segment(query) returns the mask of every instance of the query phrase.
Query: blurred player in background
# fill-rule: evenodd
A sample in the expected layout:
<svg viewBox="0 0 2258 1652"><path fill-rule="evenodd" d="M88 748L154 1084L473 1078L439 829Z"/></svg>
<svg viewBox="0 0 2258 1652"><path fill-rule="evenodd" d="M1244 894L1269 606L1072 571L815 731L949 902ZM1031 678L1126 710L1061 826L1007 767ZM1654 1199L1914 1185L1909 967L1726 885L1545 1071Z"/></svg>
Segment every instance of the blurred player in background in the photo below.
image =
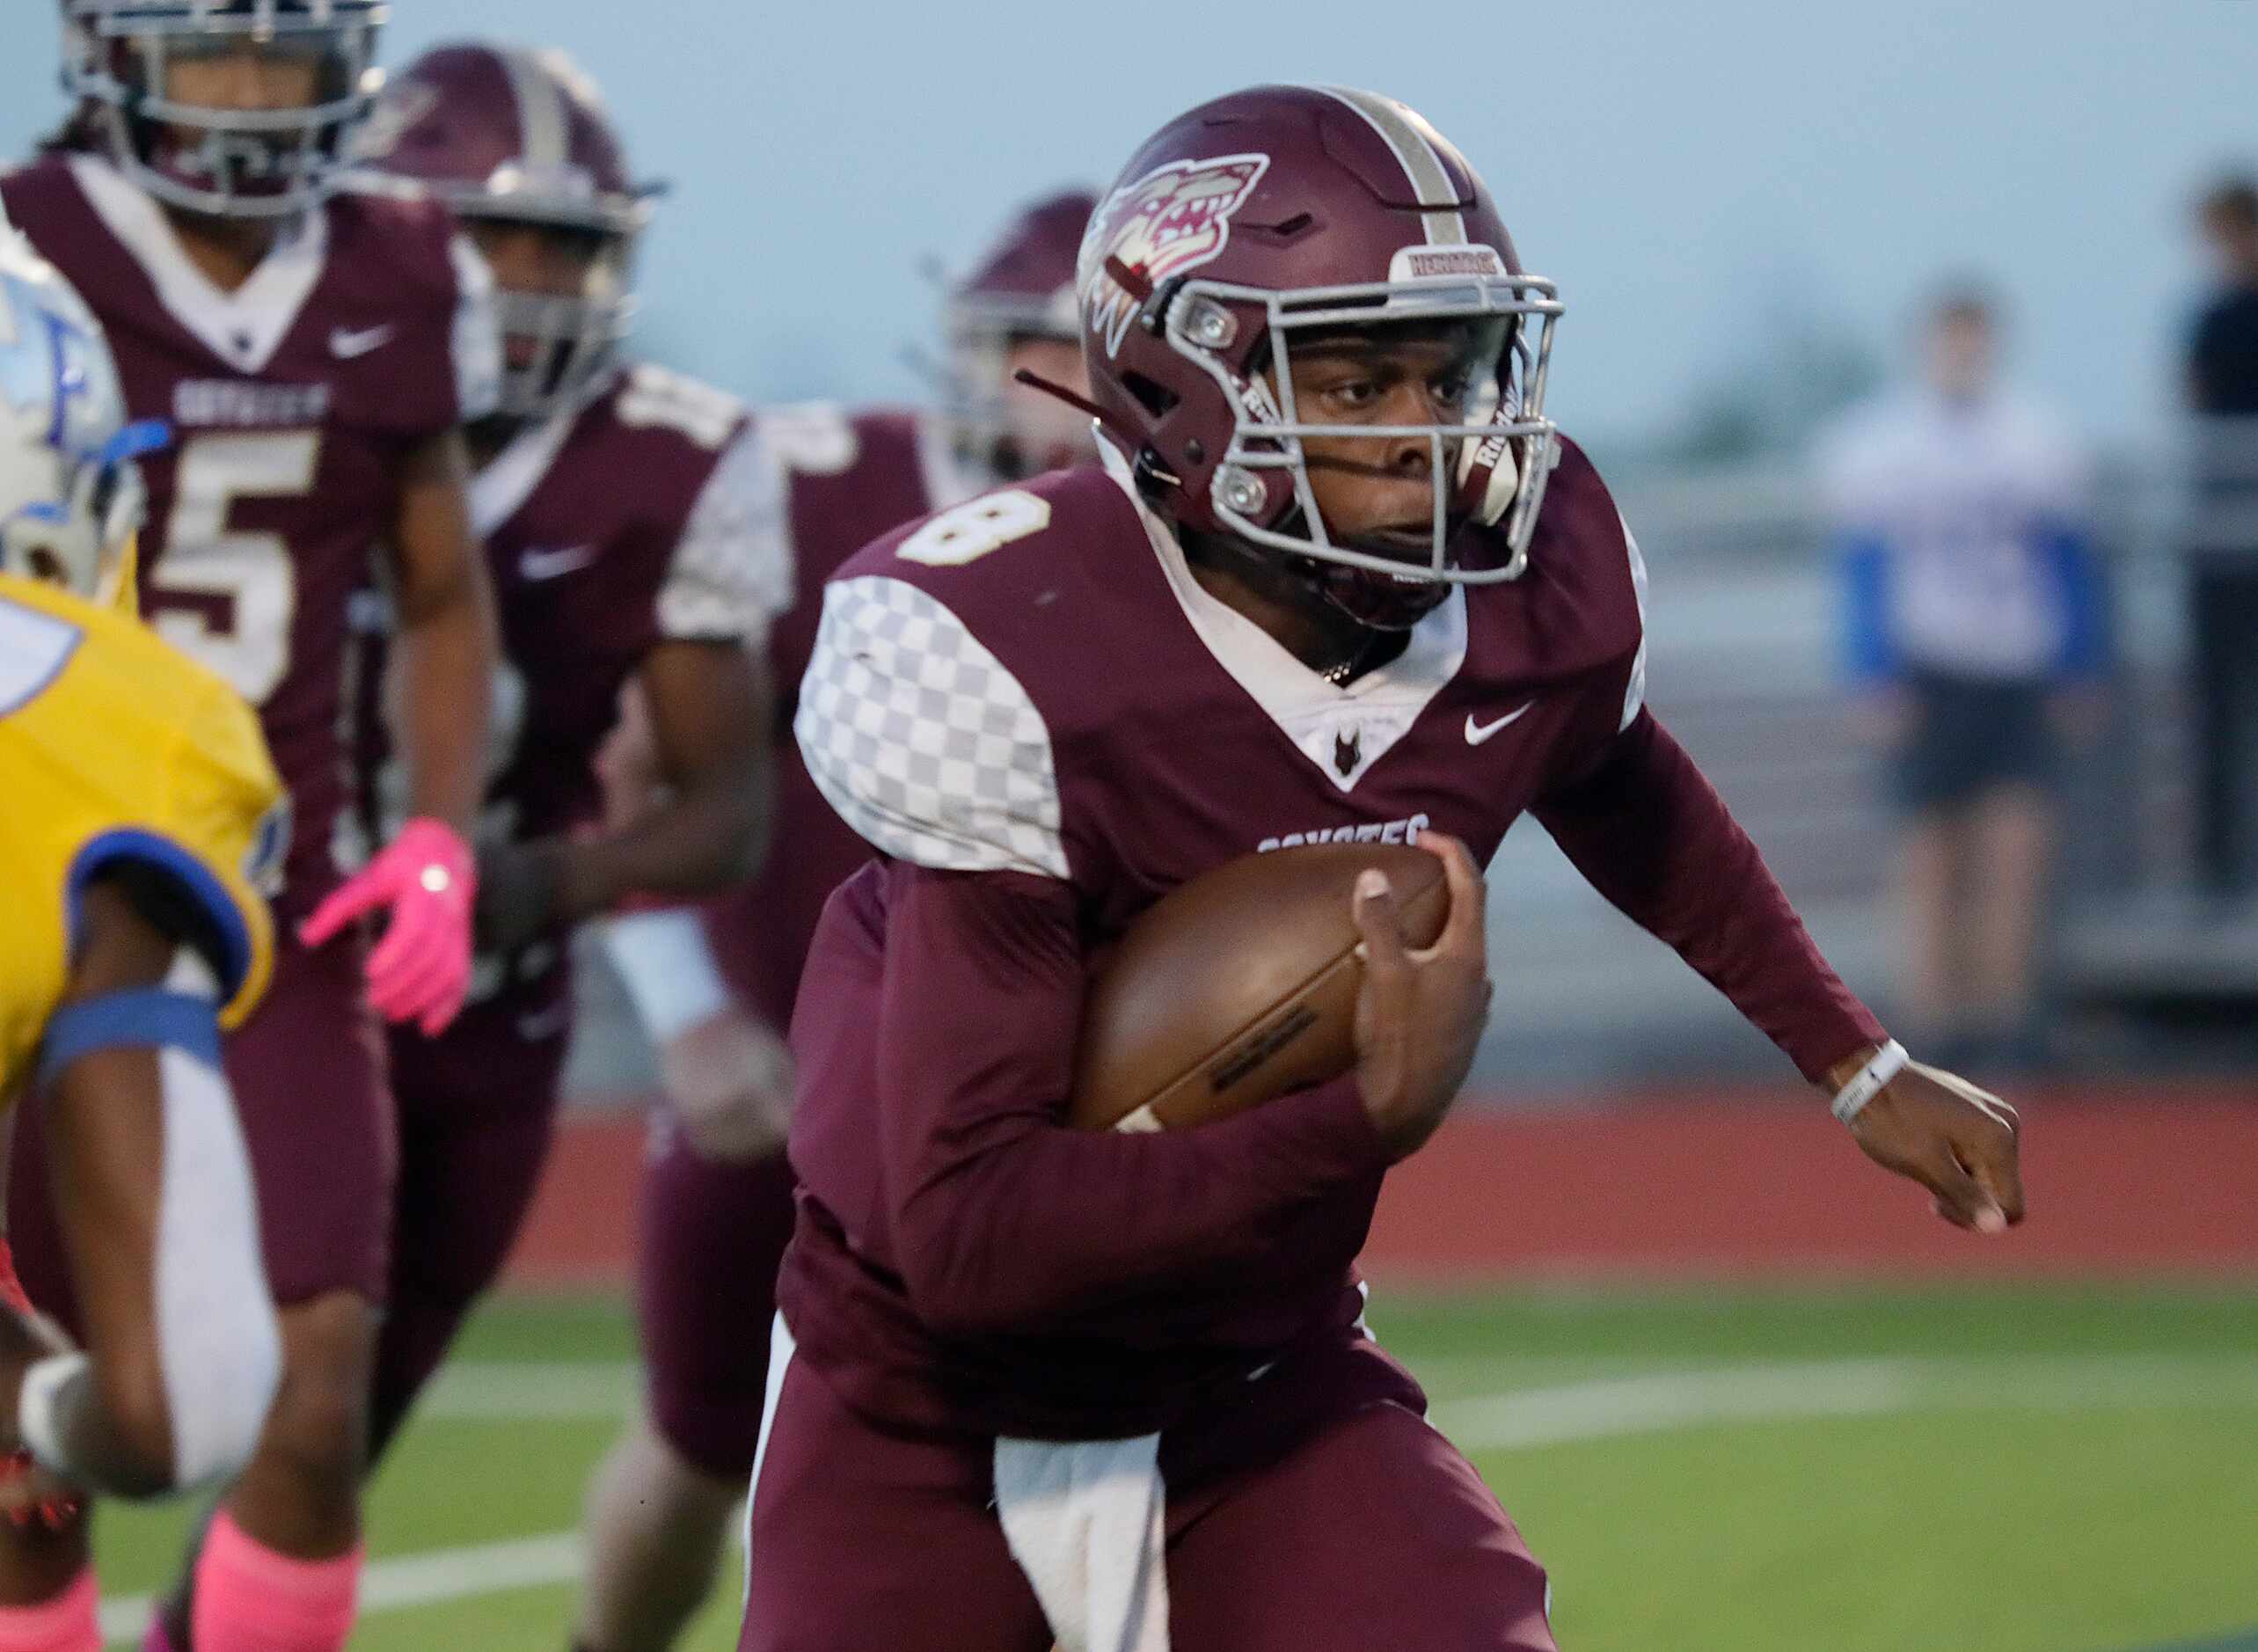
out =
<svg viewBox="0 0 2258 1652"><path fill-rule="evenodd" d="M273 969L273 929L257 884L279 871L287 808L253 716L228 686L153 637L131 614L132 547L143 499L135 459L164 439L162 425L128 425L118 376L95 321L58 274L0 218L0 1109L38 1089L47 1106L26 1151L49 1164L67 1261L82 1305L83 1353L34 1318L0 1246L0 1508L19 1523L40 1512L67 1524L66 1488L142 1497L207 1484L242 1466L254 1448L281 1371L280 1337L261 1264L249 1162L219 1056L220 1035L254 1009ZM77 1554L0 1554L0 1649L89 1652L101 1646L95 1579Z"/></svg>
<svg viewBox="0 0 2258 1652"><path fill-rule="evenodd" d="M816 1647L1040 1652L1051 1646L1252 1651L1551 1652L1545 1575L1474 1470L1425 1422L1419 1385L1366 1335L1355 1268L1385 1172L1429 1139L1465 1079L1488 1004L1479 859L1530 810L1588 879L1711 980L1829 1096L1867 1154L1925 1184L1955 1223L1996 1232L2021 1215L2012 1121L1988 1096L1906 1058L1823 961L1745 834L1645 704L1644 567L1605 486L1543 411L1556 299L1522 268L1487 191L1457 150L1402 104L1348 89L1268 86L1202 105L1144 143L1092 218L1078 281L1102 460L996 490L867 546L829 583L795 731L817 786L879 853L825 907L795 1018L797 1224L785 1259L751 1509L745 1652ZM1312 838L1421 843L1444 860L1451 920L1433 950L1407 954L1385 876L1354 907L1368 959L1356 1020L1359 1071L1221 1122L1176 1133L1081 1133L1063 1124L1092 955L1170 888L1252 852Z"/></svg>
<svg viewBox="0 0 2258 1652"><path fill-rule="evenodd" d="M1922 318L1916 382L1852 414L1827 442L1823 464L1836 518L1851 672L1891 763L1894 800L1905 817L1897 906L1906 927L1901 1006L1926 1049L1949 1065L2030 1067L2045 1056L2035 981L2064 741L2093 727L2105 661L2106 603L2089 541L2088 462L2065 422L1999 383L1999 320L1993 299L1972 287L1943 293Z"/></svg>
<svg viewBox="0 0 2258 1652"><path fill-rule="evenodd" d="M828 895L870 852L822 800L789 736L798 684L814 644L822 581L869 537L990 486L1071 463L1090 451L1087 417L1012 380L1020 369L1071 387L1084 385L1072 286L1075 258L1093 198L1067 190L1024 209L968 278L952 286L945 318L947 353L939 410L927 415L804 407L762 413L759 426L789 477L783 507L795 595L771 641L771 660L786 694L771 731L778 792L775 850L757 880L705 911L645 911L613 922L612 952L661 1056L668 1101L657 1114L640 1214L638 1308L647 1373L647 1404L594 1480L588 1517L591 1563L575 1636L581 1652L654 1652L669 1646L710 1589L728 1514L742 1495L754 1456L768 1370L766 1340L747 1331L772 1318L775 1270L793 1224L791 1170L781 1152L793 1080L779 1038L790 1018L807 943ZM617 790L631 814L651 787L647 742L629 737L610 755Z"/></svg>
<svg viewBox="0 0 2258 1652"><path fill-rule="evenodd" d="M2258 890L2258 179L2238 176L2216 184L2199 205L2199 225L2216 283L2188 339L2185 375L2190 409L2196 416L2196 538L2190 546L2189 623L2199 752L2200 861L2203 881L2214 894L2241 897Z"/></svg>
<svg viewBox="0 0 2258 1652"><path fill-rule="evenodd" d="M394 1142L374 1009L435 1031L452 1016L467 983L473 869L465 838L482 782L493 642L488 589L470 527L460 422L489 410L500 367L486 274L440 209L335 194L340 146L367 109L381 4L375 0L65 0L64 81L77 105L50 153L0 181L8 212L80 290L108 333L132 414L170 421L178 442L147 464L151 509L141 603L153 626L257 705L295 809L273 989L226 1052L256 1174L267 1275L281 1312L288 1375L256 1458L224 1499L193 1570L193 1641L203 1652L324 1652L342 1645L354 1615L362 1552L359 1502L377 1311L385 1290ZM401 625L392 688L410 783L409 822L363 873L344 885L331 848L346 788L340 724L347 608L380 544ZM34 1299L69 1305L38 1159L19 1155L11 1223ZM84 1550L83 1528L39 1537L0 1529L0 1546ZM192 1626L177 1599L151 1635L179 1645ZM381 912L385 932L364 960L355 919Z"/></svg>
<svg viewBox="0 0 2258 1652"><path fill-rule="evenodd" d="M624 356L633 259L657 188L632 180L623 147L590 82L560 53L459 43L432 49L391 80L359 150L390 181L437 197L456 213L496 274L506 359L501 413L471 427L471 506L496 588L505 657L493 771L479 838L480 972L470 1008L439 1037L397 1027L390 1050L402 1143L391 1287L378 1354L373 1448L381 1454L515 1239L548 1151L573 1017L572 926L639 891L691 897L728 888L751 874L765 833L771 698L760 655L771 617L790 596L783 460L738 402L720 391ZM657 807L617 830L596 830L602 803L592 762L632 680L664 793ZM379 816L397 787L390 768L370 764Z"/></svg>

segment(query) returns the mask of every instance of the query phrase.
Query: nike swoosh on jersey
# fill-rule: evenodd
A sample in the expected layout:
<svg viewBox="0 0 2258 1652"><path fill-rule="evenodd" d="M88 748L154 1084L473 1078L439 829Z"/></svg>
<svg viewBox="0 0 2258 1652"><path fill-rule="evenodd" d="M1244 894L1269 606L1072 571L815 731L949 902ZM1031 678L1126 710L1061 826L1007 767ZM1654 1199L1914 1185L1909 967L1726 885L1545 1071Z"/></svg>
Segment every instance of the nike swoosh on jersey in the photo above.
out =
<svg viewBox="0 0 2258 1652"><path fill-rule="evenodd" d="M518 566L521 575L528 581L538 582L560 577L588 566L595 559L595 548L589 545L551 550L527 550L521 554Z"/></svg>
<svg viewBox="0 0 2258 1652"><path fill-rule="evenodd" d="M1488 724L1478 724L1472 713L1467 716L1465 731L1465 742L1471 746L1480 746L1527 713L1536 705L1533 700Z"/></svg>
<svg viewBox="0 0 2258 1652"><path fill-rule="evenodd" d="M358 330L341 328L333 330L330 338L330 348L334 357L342 360L351 360L370 354L390 343L398 331L395 324L384 324L373 327Z"/></svg>

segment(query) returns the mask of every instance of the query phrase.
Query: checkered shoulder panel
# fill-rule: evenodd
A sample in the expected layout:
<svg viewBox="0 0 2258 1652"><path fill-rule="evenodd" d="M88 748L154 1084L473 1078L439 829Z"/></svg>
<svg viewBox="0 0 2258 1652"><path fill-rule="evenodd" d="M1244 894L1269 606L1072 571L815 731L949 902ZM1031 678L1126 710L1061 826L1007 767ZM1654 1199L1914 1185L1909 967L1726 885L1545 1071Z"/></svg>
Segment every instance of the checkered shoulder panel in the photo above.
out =
<svg viewBox="0 0 2258 1652"><path fill-rule="evenodd" d="M764 640L771 618L793 605L795 559L790 540L788 486L785 471L757 425L740 430L723 451L686 523L659 596L658 612L662 632L671 638L740 639L755 647Z"/></svg>
<svg viewBox="0 0 2258 1652"><path fill-rule="evenodd" d="M946 606L915 586L885 576L865 575L828 586L815 652L802 686L794 732L810 772L834 808L866 840L886 854L936 870L1013 870L1065 879L1070 872L1061 837L1061 808L1049 731L1041 714L1021 684Z"/></svg>

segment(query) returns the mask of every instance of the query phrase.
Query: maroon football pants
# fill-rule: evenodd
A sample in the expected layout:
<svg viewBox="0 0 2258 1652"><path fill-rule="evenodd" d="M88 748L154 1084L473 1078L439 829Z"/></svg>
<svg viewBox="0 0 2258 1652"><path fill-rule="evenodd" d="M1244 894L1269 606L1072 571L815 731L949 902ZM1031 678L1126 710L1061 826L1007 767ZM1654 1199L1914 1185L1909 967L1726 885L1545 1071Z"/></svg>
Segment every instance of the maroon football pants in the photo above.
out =
<svg viewBox="0 0 2258 1652"><path fill-rule="evenodd" d="M1399 1647L1425 1652L1557 1652L1546 1619L1546 1577L1500 1505L1465 1458L1421 1417L1399 1404L1363 1404L1331 1419L1281 1457L1169 1495L1166 1560L1173 1652L1364 1652ZM993 1442L908 1438L880 1430L848 1409L802 1358L784 1371L752 1497L749 1594L739 1652L1049 1652L1053 1638L993 1510Z"/></svg>
<svg viewBox="0 0 2258 1652"><path fill-rule="evenodd" d="M341 1290L379 1302L384 1296L394 1167L394 1124L381 1034L367 1006L360 946L349 936L309 953L279 924L274 971L266 998L248 1023L224 1041L224 1065L235 1097L254 1179L264 1262L273 1296L286 1308ZM54 1211L35 1100L27 1096L15 1134L8 1194L8 1232L26 1289L36 1305L68 1325L76 1325L75 1297Z"/></svg>
<svg viewBox="0 0 2258 1652"><path fill-rule="evenodd" d="M399 1159L387 1312L379 1336L371 1415L371 1461L390 1444L448 1350L469 1311L496 1279L522 1227L551 1148L571 1017L568 973L559 969L530 987L514 988L464 1011L438 1039L396 1027L389 1043L398 1116Z"/></svg>
<svg viewBox="0 0 2258 1652"><path fill-rule="evenodd" d="M783 1152L745 1165L713 1163L693 1152L663 1108L654 1115L653 1137L640 1205L636 1304L651 1418L659 1433L683 1458L710 1475L742 1484L752 1468L765 1393L777 1272L794 1224L793 1176Z"/></svg>

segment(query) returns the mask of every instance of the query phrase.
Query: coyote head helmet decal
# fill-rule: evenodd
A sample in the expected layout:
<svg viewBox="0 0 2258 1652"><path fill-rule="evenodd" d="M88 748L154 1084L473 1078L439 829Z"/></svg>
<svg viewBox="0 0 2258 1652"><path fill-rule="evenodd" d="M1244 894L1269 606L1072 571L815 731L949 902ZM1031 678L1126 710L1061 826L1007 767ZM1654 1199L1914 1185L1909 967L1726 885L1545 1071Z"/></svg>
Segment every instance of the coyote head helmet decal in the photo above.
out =
<svg viewBox="0 0 2258 1652"><path fill-rule="evenodd" d="M1081 251L1079 279L1087 326L1102 340L1107 355L1115 355L1136 307L1137 298L1123 289L1104 267L1114 259L1154 285L1213 260L1228 245L1231 219L1250 195L1270 163L1267 154L1244 154L1208 160L1171 163L1114 192L1092 216Z"/></svg>

